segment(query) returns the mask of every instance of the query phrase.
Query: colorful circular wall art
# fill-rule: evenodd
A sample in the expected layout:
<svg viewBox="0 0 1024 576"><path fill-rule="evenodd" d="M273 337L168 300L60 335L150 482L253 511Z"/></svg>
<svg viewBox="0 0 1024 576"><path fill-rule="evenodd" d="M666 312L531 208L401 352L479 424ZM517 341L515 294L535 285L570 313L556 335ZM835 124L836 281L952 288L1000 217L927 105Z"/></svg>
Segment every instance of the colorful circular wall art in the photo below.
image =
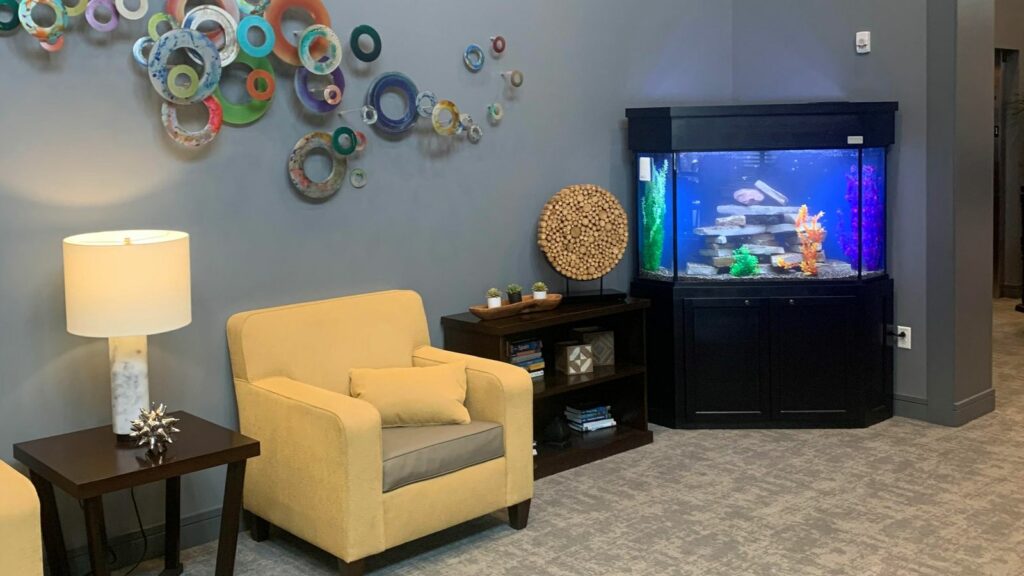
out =
<svg viewBox="0 0 1024 576"><path fill-rule="evenodd" d="M483 68L485 60L484 50L478 44L471 44L464 50L463 60L466 67L472 72L478 72Z"/></svg>
<svg viewBox="0 0 1024 576"><path fill-rule="evenodd" d="M267 56L272 52L275 42L275 34L274 30L266 20L261 17L253 15L249 15L242 19L237 28L237 39L241 50L251 56L259 58ZM252 28L256 28L262 31L264 37L262 44L252 44L249 38L249 32Z"/></svg>
<svg viewBox="0 0 1024 576"><path fill-rule="evenodd" d="M572 185L555 194L546 204L541 214L538 230L538 245L556 271L568 278L581 281L597 279L607 274L619 263L625 252L628 241L628 222L626 213L616 198L606 190L595 185Z"/></svg>
<svg viewBox="0 0 1024 576"><path fill-rule="evenodd" d="M246 125L256 121L264 115L269 108L274 91L273 69L269 58L256 58L242 52L237 56L237 62L246 66L251 70L246 81L247 91L252 98L243 104L237 104L225 98L219 85L214 92L214 97L223 109L223 121L232 125Z"/></svg>
<svg viewBox="0 0 1024 576"><path fill-rule="evenodd" d="M457 106L451 100L442 100L435 105L432 112L432 124L436 133L442 136L452 136L458 131L460 124L460 115Z"/></svg>
<svg viewBox="0 0 1024 576"><path fill-rule="evenodd" d="M308 199L321 201L331 197L339 190L344 180L347 167L346 160L332 151L332 135L322 132L313 132L301 138L294 147L289 157L288 164L288 169L291 182L298 192ZM332 170L328 177L322 182L314 181L307 176L304 164L310 153L318 149L325 150L332 160Z"/></svg>
<svg viewBox="0 0 1024 576"><path fill-rule="evenodd" d="M161 36L150 52L148 64L148 74L154 87L163 98L175 104L188 104L201 101L212 94L218 86L221 75L220 57L212 41L201 33L190 29L174 29ZM168 59L173 52L180 49L186 49L191 56L197 57L202 61L203 71L198 80L196 90L190 97L179 97L172 93L168 85L169 76Z"/></svg>
<svg viewBox="0 0 1024 576"><path fill-rule="evenodd" d="M176 24L184 22L187 16L185 10L188 0L167 0L165 6L164 11L174 18ZM235 0L211 0L214 4L229 15L232 22L238 23L240 15L238 6ZM224 29L217 29L206 34L217 46L222 45L224 38ZM183 24L182 27L188 27Z"/></svg>
<svg viewBox="0 0 1024 576"><path fill-rule="evenodd" d="M55 45L63 35L68 21L68 14L60 0L21 0L18 9L18 19L23 27L28 33L39 41ZM46 6L54 13L54 22L49 26L39 26L33 18L32 13L37 6Z"/></svg>
<svg viewBox="0 0 1024 576"><path fill-rule="evenodd" d="M148 68L148 54L155 44L155 40L148 36L143 36L134 42L132 50L133 58L140 67L144 68Z"/></svg>
<svg viewBox="0 0 1024 576"><path fill-rule="evenodd" d="M380 56L382 48L382 43L380 35L373 27L364 24L356 27L352 32L350 38L350 49L355 57L359 60L367 63L375 61ZM360 44L360 39L364 36L370 38L373 44L373 48L368 52L363 50Z"/></svg>
<svg viewBox="0 0 1024 576"><path fill-rule="evenodd" d="M125 19L134 21L142 19L148 12L149 8L149 4L148 0L137 0L138 6L133 10L128 8L126 4L126 0L114 0L115 6L119 15Z"/></svg>
<svg viewBox="0 0 1024 576"><path fill-rule="evenodd" d="M19 9L19 4L18 0L0 0L0 6L6 9L8 19L4 21L3 17L4 11L0 11L0 31L11 31L21 26L18 15ZM85 0L78 0L84 6Z"/></svg>
<svg viewBox="0 0 1024 576"><path fill-rule="evenodd" d="M212 97L208 97L202 101L208 111L208 120L206 126L198 131L189 131L180 126L177 116L177 105L167 102L162 102L161 113L161 119L167 133L173 141L184 146L193 147L201 147L213 141L221 129L222 125L222 109L218 101Z"/></svg>
<svg viewBox="0 0 1024 576"><path fill-rule="evenodd" d="M365 103L376 110L378 118L374 126L381 131L391 135L397 135L405 133L412 129L418 117L416 106L416 100L418 89L411 79L403 74L396 72L388 72L377 77L373 82L366 95ZM402 115L398 117L390 117L383 111L381 106L383 97L387 92L396 92L403 98L405 107Z"/></svg>
<svg viewBox="0 0 1024 576"><path fill-rule="evenodd" d="M89 0L85 13L85 18L90 27L100 32L109 32L114 30L118 25L119 21L117 12L113 3L111 0ZM102 8L104 10L106 20L101 20L97 12Z"/></svg>
<svg viewBox="0 0 1024 576"><path fill-rule="evenodd" d="M300 37L297 52L302 65L311 72L318 75L325 75L334 71L341 64L343 57L343 52L340 40L334 32L326 26L314 24L303 31ZM326 53L315 57L312 51L315 42L319 46L326 44Z"/></svg>
<svg viewBox="0 0 1024 576"><path fill-rule="evenodd" d="M219 27L220 39L213 42L219 45L219 55L221 66L226 67L236 60L239 52L239 45L237 39L237 13L234 17L223 9L210 5L201 5L189 11L182 23L182 28L199 31L199 27L205 22L213 22Z"/></svg>
<svg viewBox="0 0 1024 576"><path fill-rule="evenodd" d="M284 36L282 29L282 20L285 12L291 9L302 10L306 12L311 16L313 23L329 27L331 23L330 15L321 0L275 0L270 3L264 15L265 19L271 24L276 37L273 52L282 61L293 66L302 66L296 46L292 45Z"/></svg>
<svg viewBox="0 0 1024 576"><path fill-rule="evenodd" d="M323 96L323 89L317 90L310 86L311 72L302 66L296 68L294 79L295 92L302 103L309 111L319 114L326 114L335 110L340 104L340 99L337 104L332 104L326 100L313 97L318 92ZM332 85L336 86L343 94L345 86L345 79L341 68L335 68L329 76Z"/></svg>
<svg viewBox="0 0 1024 576"><path fill-rule="evenodd" d="M159 12L150 17L147 24L147 28L149 35L152 40L157 41L162 35L171 30L178 28L177 23L172 16L164 12ZM160 24L166 24L167 28L164 32L160 31ZM87 0L80 0L84 2Z"/></svg>

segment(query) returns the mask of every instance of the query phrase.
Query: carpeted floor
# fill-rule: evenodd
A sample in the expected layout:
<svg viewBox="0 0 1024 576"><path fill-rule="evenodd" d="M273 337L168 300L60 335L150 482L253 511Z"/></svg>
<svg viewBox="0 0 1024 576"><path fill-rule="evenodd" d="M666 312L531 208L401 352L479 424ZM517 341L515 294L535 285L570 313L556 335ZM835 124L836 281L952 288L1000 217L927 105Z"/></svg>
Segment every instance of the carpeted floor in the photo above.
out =
<svg viewBox="0 0 1024 576"><path fill-rule="evenodd" d="M713 576L766 575L906 575L911 576L1024 575L1024 355L1024 315L1013 313L1013 301L1002 300L995 303L995 369L998 411L961 428L953 429L897 418L865 430L707 431L658 430L653 445L538 481L529 528L519 533L508 528L502 517L481 519L385 553L368 564L374 576L409 575L483 576L490 575L690 575ZM336 574L336 563L328 554L276 531L268 542L256 544L245 534L240 536L236 574L287 576ZM213 574L214 542L184 552L186 574ZM158 564L152 561L141 574L158 574Z"/></svg>

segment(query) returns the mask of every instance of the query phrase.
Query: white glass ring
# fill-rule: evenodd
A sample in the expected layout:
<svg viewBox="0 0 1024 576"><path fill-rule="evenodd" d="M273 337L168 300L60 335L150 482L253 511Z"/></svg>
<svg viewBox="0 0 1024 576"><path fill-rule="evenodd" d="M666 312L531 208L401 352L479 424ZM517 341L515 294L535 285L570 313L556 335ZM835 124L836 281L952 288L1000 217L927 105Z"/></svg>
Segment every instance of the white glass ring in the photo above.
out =
<svg viewBox="0 0 1024 576"><path fill-rule="evenodd" d="M114 0L117 11L123 18L134 21L142 19L147 13L149 9L149 4L148 0L138 0L138 7L134 10L128 9L125 4L125 0Z"/></svg>

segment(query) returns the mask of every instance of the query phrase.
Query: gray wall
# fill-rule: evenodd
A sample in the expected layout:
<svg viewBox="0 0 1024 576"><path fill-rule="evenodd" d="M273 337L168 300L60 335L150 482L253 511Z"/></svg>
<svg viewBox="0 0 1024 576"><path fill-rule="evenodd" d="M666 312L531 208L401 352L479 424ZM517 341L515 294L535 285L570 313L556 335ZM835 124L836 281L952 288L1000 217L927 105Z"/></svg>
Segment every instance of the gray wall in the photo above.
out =
<svg viewBox="0 0 1024 576"><path fill-rule="evenodd" d="M0 170L0 457L10 461L12 442L109 423L109 379L106 374L106 342L67 335L64 324L60 239L76 232L132 227L168 227L192 233L194 320L186 329L150 338L152 398L230 426L237 425L224 336L224 323L232 312L264 306L395 287L413 288L423 293L435 342L440 343L439 318L480 300L489 286L557 279L535 247L536 217L547 198L567 184L592 181L616 192L628 207L631 188L624 132L627 105L728 102L731 94L731 5L727 2L663 0L643 2L642 10L614 0L526 1L487 4L466 0L437 2L425 13L421 2L391 0L329 5L340 33L366 21L376 26L384 38L384 54L369 74L355 74L348 60L346 105L357 106L374 74L392 69L406 72L423 87L456 101L481 121L498 90L497 72L516 66L525 72L526 84L498 128L487 127L479 146L461 142L449 146L423 131L396 143L373 137L360 164L369 172L370 184L359 192L347 187L328 203L313 206L294 197L286 178L285 161L294 142L318 123L301 118L283 65L278 76L279 93L268 115L250 128L225 128L209 152L190 155L169 143L159 122L159 101L145 76L128 60L132 41L143 33L143 23L126 25L108 39L77 22L62 52L50 58L23 33L0 39L0 124L4 133ZM468 74L460 60L464 46L500 32L509 39L509 52L478 75ZM183 514L219 507L221 471L185 480ZM126 494L107 498L110 532L120 533L133 527ZM64 499L69 546L83 543L77 507ZM160 522L159 488L144 490L143 511L147 522ZM609 284L625 290L632 270L631 257L609 276Z"/></svg>
<svg viewBox="0 0 1024 576"><path fill-rule="evenodd" d="M924 405L932 395L927 379L934 333L951 344L954 324L934 321L929 304L933 291L953 286L952 249L935 242L937 267L932 268L931 198L944 177L953 191L953 174L939 174L928 160L933 135L928 129L933 85L925 70L935 45L955 44L956 27L935 32L926 0L749 0L616 2L612 0L523 1L503 4L453 0L432 4L429 13L410 0L387 0L332 9L340 32L367 21L384 35L385 54L369 73L355 73L347 62L347 104L357 103L375 72L406 71L422 86L461 103L479 119L496 90L494 72L515 66L526 71L526 85L498 128L486 128L482 143L445 145L424 131L396 143L374 137L360 165L368 170L371 184L360 192L348 188L323 206L303 203L289 189L283 163L294 141L319 124L300 115L284 74L278 74L282 91L267 117L248 129L225 129L211 150L199 155L178 150L166 140L158 121L159 100L127 54L142 25L126 25L109 39L77 25L61 54L47 57L23 34L0 39L0 123L6 136L0 164L0 458L9 459L11 442L109 422L105 342L67 336L63 326L60 238L76 232L133 226L180 228L193 234L194 323L185 329L151 338L153 397L227 425L237 423L222 326L230 313L254 307L392 287L413 287L424 295L434 339L439 342L438 318L478 300L489 285L557 279L534 247L535 217L547 198L565 184L593 181L615 191L630 210L629 156L624 148L624 107L667 104L867 99L893 99L901 102L899 134L890 165L890 268L897 283L897 318L916 329L915 349L897 356L897 392ZM510 49L501 62L472 77L461 67L461 48L498 32L508 36ZM221 472L210 472L185 480L184 515L218 507ZM132 529L126 494L108 498L108 523L115 534ZM853 54L853 34L862 28L874 31L875 53L863 58ZM69 545L82 543L77 507L63 499ZM160 522L159 488L144 490L143 513L147 524ZM608 277L610 286L626 288L633 265L632 256ZM953 129L936 141L953 146Z"/></svg>
<svg viewBox="0 0 1024 576"><path fill-rule="evenodd" d="M863 0L856 2L808 0L738 0L734 3L733 60L733 83L736 99L749 102L837 100L897 100L900 104L896 145L892 147L889 159L889 194L888 267L896 283L896 317L899 323L911 326L919 336L912 350L899 350L896 366L896 393L921 402L927 395L925 372L927 352L923 336L929 330L924 299L919 297L925 286L925 264L920 248L925 242L926 220L924 206L926 198L925 161L927 87L924 63L926 59L926 0ZM853 47L856 31L872 30L873 49L870 55L857 55Z"/></svg>

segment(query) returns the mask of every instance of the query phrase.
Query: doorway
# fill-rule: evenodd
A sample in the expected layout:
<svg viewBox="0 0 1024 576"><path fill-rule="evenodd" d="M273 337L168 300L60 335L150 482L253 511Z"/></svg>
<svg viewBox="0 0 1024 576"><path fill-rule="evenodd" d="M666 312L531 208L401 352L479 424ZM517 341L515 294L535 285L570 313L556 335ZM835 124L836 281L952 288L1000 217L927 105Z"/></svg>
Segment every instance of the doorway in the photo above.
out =
<svg viewBox="0 0 1024 576"><path fill-rule="evenodd" d="M1020 182L1021 147L1019 126L1024 120L1024 111L1019 90L1019 51L996 49L994 61L994 169L993 284L993 297L1020 298L1022 289L1022 264L1021 193Z"/></svg>

